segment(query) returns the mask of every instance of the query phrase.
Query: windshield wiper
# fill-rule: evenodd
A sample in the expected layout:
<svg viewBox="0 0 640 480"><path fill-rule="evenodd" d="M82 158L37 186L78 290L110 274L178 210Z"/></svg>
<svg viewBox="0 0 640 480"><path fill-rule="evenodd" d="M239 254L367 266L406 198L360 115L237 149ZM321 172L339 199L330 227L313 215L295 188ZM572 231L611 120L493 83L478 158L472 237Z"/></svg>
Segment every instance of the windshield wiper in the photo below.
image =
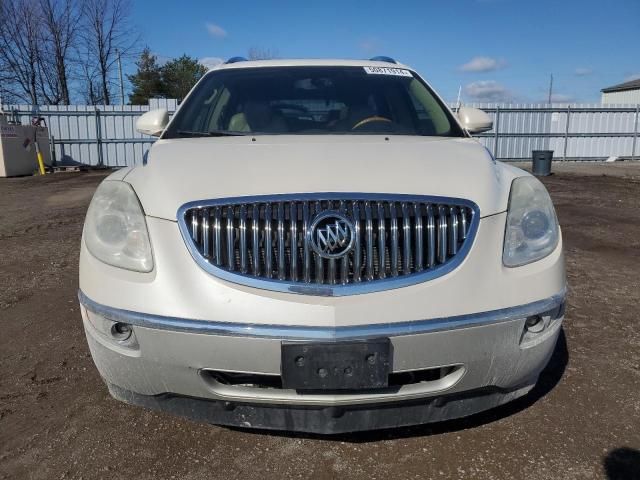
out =
<svg viewBox="0 0 640 480"><path fill-rule="evenodd" d="M178 130L176 132L176 136L183 137L212 137L235 136L244 136L246 133L238 132L234 132L219 130L213 130L206 132L194 131Z"/></svg>
<svg viewBox="0 0 640 480"><path fill-rule="evenodd" d="M245 136L248 134L241 132L232 131L216 130L212 130L208 132L209 137L210 136L216 137L227 136Z"/></svg>

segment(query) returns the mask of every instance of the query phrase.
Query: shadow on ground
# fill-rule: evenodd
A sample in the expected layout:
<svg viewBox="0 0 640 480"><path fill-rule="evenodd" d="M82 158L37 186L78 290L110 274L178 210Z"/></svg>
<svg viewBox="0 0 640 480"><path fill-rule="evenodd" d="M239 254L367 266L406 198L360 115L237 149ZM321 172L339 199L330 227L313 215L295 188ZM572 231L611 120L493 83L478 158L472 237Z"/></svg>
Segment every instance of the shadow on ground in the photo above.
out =
<svg viewBox="0 0 640 480"><path fill-rule="evenodd" d="M603 460L604 469L608 480L638 480L640 477L640 451L630 448L623 447L612 450L607 454Z"/></svg>

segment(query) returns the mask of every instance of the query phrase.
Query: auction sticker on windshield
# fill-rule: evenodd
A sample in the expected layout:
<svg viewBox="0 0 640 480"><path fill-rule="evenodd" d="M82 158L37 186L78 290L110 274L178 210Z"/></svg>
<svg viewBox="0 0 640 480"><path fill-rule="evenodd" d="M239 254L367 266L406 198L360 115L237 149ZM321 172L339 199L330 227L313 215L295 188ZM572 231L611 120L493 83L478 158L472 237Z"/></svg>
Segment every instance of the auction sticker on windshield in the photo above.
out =
<svg viewBox="0 0 640 480"><path fill-rule="evenodd" d="M364 66L363 68L367 74L372 74L393 75L398 76L413 77L412 73L408 70L396 68L388 67Z"/></svg>

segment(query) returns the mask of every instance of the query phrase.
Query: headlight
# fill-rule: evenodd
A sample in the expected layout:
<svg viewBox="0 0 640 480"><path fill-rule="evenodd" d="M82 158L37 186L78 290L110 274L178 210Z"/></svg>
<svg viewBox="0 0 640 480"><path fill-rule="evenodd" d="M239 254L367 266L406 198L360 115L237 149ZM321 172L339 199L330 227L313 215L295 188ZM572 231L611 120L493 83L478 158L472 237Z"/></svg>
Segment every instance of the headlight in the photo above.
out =
<svg viewBox="0 0 640 480"><path fill-rule="evenodd" d="M559 228L554 208L548 193L542 183L534 177L520 177L512 181L507 218L503 254L503 264L508 267L516 267L536 261L549 255L557 246L559 239Z"/></svg>
<svg viewBox="0 0 640 480"><path fill-rule="evenodd" d="M108 264L125 269L143 272L150 272L153 268L152 252L144 214L138 198L130 185L124 182L107 180L102 183L95 192L87 213L84 228L84 237L88 250L98 259Z"/></svg>

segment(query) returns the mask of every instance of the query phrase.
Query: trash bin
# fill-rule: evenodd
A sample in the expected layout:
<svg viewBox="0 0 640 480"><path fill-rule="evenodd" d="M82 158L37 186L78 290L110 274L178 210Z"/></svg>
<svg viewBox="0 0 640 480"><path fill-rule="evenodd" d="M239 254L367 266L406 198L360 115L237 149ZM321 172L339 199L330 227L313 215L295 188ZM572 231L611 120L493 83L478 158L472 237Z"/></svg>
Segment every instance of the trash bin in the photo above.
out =
<svg viewBox="0 0 640 480"><path fill-rule="evenodd" d="M553 157L553 150L532 150L532 173L537 176L547 176L551 174L551 165Z"/></svg>

